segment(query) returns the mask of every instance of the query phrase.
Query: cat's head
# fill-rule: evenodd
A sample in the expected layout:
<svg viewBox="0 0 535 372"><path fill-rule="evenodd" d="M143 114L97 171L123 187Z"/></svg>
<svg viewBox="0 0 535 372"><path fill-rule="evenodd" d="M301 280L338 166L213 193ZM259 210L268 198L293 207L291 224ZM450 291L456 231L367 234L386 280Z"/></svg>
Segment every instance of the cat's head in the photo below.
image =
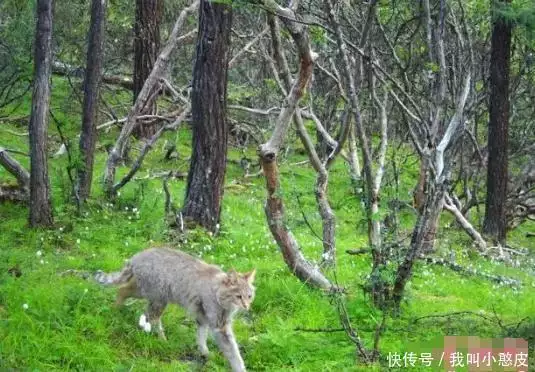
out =
<svg viewBox="0 0 535 372"><path fill-rule="evenodd" d="M235 308L248 310L255 296L255 290L253 283L255 278L256 270L254 269L247 273L239 273L233 270L229 271L222 282L222 286L219 291L218 295L220 304L227 308Z"/></svg>

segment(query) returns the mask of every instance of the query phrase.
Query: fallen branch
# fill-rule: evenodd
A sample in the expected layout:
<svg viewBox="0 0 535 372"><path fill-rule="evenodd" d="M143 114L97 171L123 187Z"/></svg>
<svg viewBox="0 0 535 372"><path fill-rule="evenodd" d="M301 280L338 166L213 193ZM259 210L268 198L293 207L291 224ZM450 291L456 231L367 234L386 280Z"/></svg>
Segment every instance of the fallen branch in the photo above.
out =
<svg viewBox="0 0 535 372"><path fill-rule="evenodd" d="M8 129L2 128L3 131L9 134L22 137L27 136L29 136L29 132L23 132L21 133L13 131Z"/></svg>
<svg viewBox="0 0 535 372"><path fill-rule="evenodd" d="M428 263L442 266L450 269L463 275L480 277L482 278L498 284L511 286L512 287L520 287L524 284L520 280L508 277L480 272L476 270L462 266L454 262L448 261L444 259L440 258L428 257L421 257L424 261Z"/></svg>
<svg viewBox="0 0 535 372"><path fill-rule="evenodd" d="M365 249L351 250L346 250L346 253L352 255L358 255L371 253L373 251L369 248L363 248Z"/></svg>
<svg viewBox="0 0 535 372"><path fill-rule="evenodd" d="M0 164L11 174L16 178L19 185L23 189L29 190L30 179L30 175L22 166L18 161L14 159L8 154L6 149L0 146Z"/></svg>
<svg viewBox="0 0 535 372"><path fill-rule="evenodd" d="M449 317L463 315L470 315L479 317L491 322L495 321L491 318L480 313L478 313L471 311L458 311L456 312L446 313L440 314L436 314L419 317L412 320L413 325L414 324L424 319L431 319Z"/></svg>
<svg viewBox="0 0 535 372"><path fill-rule="evenodd" d="M461 226L474 241L479 250L483 251L487 249L487 245L485 241L479 233L465 217L457 207L447 192L445 196L443 207L454 215L457 221Z"/></svg>
<svg viewBox="0 0 535 372"><path fill-rule="evenodd" d="M86 70L82 67L75 67L59 61L53 61L52 64L52 74L60 76L72 76L83 79ZM103 74L102 78L102 82L107 84L116 85L120 86L128 90L133 90L133 82L131 78L115 75Z"/></svg>
<svg viewBox="0 0 535 372"><path fill-rule="evenodd" d="M303 332L322 333L330 333L341 332L345 332L345 328L312 328L314 329L298 327L294 329L294 331L299 332Z"/></svg>

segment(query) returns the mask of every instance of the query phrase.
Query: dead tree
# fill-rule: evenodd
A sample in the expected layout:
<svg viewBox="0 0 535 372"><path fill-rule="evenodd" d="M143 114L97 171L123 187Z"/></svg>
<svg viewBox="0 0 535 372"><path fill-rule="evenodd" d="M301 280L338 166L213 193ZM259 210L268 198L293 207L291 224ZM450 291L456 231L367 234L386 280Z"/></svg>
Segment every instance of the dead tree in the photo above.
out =
<svg viewBox="0 0 535 372"><path fill-rule="evenodd" d="M133 80L133 96L134 104L152 70L157 59L160 47L160 25L163 14L163 10L164 4L163 0L136 0L136 5L134 31L134 57ZM142 123L134 129L133 134L139 138L148 138L154 134L159 127L153 123L146 125ZM148 115L154 115L156 112L156 104L154 91L149 94L154 99L150 102L147 102L141 114Z"/></svg>
<svg viewBox="0 0 535 372"><path fill-rule="evenodd" d="M192 144L192 154L188 177L184 206L182 212L185 219L200 225L213 232L217 232L220 219L221 206L226 167L228 135L228 125L226 115L227 83L227 75L230 50L230 36L232 20L232 9L230 5L221 3L215 3L208 0L201 0L199 8L199 23L196 58L193 71L192 92L192 125L193 129Z"/></svg>
<svg viewBox="0 0 535 372"><path fill-rule="evenodd" d="M362 120L354 76L347 51L347 45L336 14L333 2L329 0L326 4L330 23L335 34L339 52L342 62L342 72L345 84L345 93L349 102L356 127L357 136L363 160L363 170L368 200L366 207L366 212L368 227L368 239L372 254L373 267L371 277L371 291L374 302L379 303L380 299L385 297L386 285L380 278L380 268L385 265L387 257L383 256L380 220L377 218L379 211L379 197L384 170L387 146L387 127L388 123L386 103L387 94L383 101L379 100L373 88L372 97L380 112L381 142L376 171L374 173L371 145ZM372 2L368 11L367 21L364 26L360 42L359 49L365 45L371 26L371 20L375 19L375 10L376 2ZM362 55L359 60L362 65ZM357 66L357 71L361 70Z"/></svg>
<svg viewBox="0 0 535 372"><path fill-rule="evenodd" d="M50 96L51 54L52 27L53 21L53 0L37 0L37 23L36 27L34 61L35 65L32 100L32 104L29 132L30 162L31 164L30 177L29 222L31 227L47 227L53 225L53 220L47 159L47 137Z"/></svg>
<svg viewBox="0 0 535 372"><path fill-rule="evenodd" d="M316 185L314 189L319 212L322 222L322 236L323 252L321 261L323 265L334 265L336 261L335 228L336 227L335 216L327 197L328 181L328 170L343 147L347 138L350 127L347 117L343 120L340 139L339 141L335 141L327 132L320 121L314 114L309 112L305 113L297 106L293 118L295 127L309 158L309 161L316 173ZM285 54L282 48L279 25L277 19L269 13L268 18L268 22L271 33L273 56L278 69L273 71L275 75L276 80L281 81L281 90L284 94L291 89L291 74ZM320 157L304 125L303 116L313 118L318 130L333 149L323 161Z"/></svg>
<svg viewBox="0 0 535 372"><path fill-rule="evenodd" d="M82 128L80 137L79 146L82 163L79 168L77 182L75 189L75 196L79 202L83 202L89 197L91 189L95 148L97 139L97 132L96 127L98 108L99 90L101 81L106 7L106 0L92 0L91 11L91 24L88 35L87 63L84 81L84 95L82 121Z"/></svg>
<svg viewBox="0 0 535 372"><path fill-rule="evenodd" d="M458 100L455 113L452 117L444 134L436 147L425 146L422 154L423 160L428 164L428 168L433 171L428 174L426 185L427 195L423 209L418 218L413 231L409 248L397 271L392 293L393 306L397 308L401 302L407 281L411 278L413 266L419 254L423 252L430 231L436 228L444 203L451 171L453 157L450 152L461 136L465 125L464 110L470 91L471 74L468 72L463 83L463 87Z"/></svg>
<svg viewBox="0 0 535 372"><path fill-rule="evenodd" d="M175 48L192 39L196 32L193 31L181 36L179 34L186 20L187 16L197 9L199 2L195 0L191 5L184 9L180 14L174 26L167 43L158 57L153 69L144 84L142 89L137 98L124 123L119 136L112 149L110 150L106 164L104 178L104 187L106 195L110 198L115 196L113 189L115 178L116 169L120 161L125 154L126 146L131 134L137 124L137 118L147 104L152 98L151 93L155 91L154 87L158 85L167 70L171 54Z"/></svg>
<svg viewBox="0 0 535 372"><path fill-rule="evenodd" d="M278 117L270 139L259 147L258 153L266 181L266 186L268 194L265 209L266 216L269 227L278 244L286 263L292 272L302 281L312 286L324 289L331 289L333 286L316 265L308 261L301 252L297 241L285 223L285 212L284 203L280 191L280 179L277 161L278 153L289 129L290 123L312 75L314 60L317 56L311 49L307 30L302 23L294 21L296 19L295 10L299 2L293 2L291 8L284 8L280 6L273 0L266 0L263 4L270 12L275 14L279 17L290 34L297 48L299 60L299 69L298 74L288 92Z"/></svg>

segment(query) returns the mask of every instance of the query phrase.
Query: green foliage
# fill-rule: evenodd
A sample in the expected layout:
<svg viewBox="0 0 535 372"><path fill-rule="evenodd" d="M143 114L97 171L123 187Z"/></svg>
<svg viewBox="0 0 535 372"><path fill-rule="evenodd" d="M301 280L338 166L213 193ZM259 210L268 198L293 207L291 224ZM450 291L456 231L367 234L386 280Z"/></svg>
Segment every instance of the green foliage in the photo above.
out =
<svg viewBox="0 0 535 372"><path fill-rule="evenodd" d="M532 1L526 0L518 0L511 3L512 4L502 3L496 3L497 10L497 14L504 17L506 19L515 24L526 28L531 31L535 30L535 5Z"/></svg>
<svg viewBox="0 0 535 372"><path fill-rule="evenodd" d="M316 26L311 26L309 29L311 40L316 44L320 45L324 45L327 41L326 36L326 32L323 28Z"/></svg>
<svg viewBox="0 0 535 372"><path fill-rule="evenodd" d="M258 269L257 295L251 313L238 317L235 328L249 370L284 371L384 370L386 362L370 367L355 365L354 346L343 333L299 332L296 328L339 328L338 315L327 297L299 282L287 269L268 229L264 216L265 186L262 178L249 179L239 187L227 187L223 204L221 233L216 238L200 230L191 231L178 241L171 241L164 219L161 179L134 180L123 189L114 204L102 201L100 178L106 158L105 150L100 149L97 154L94 185L95 196L79 217L75 207L60 197L64 188L66 159L50 160L56 224L53 230L30 230L26 227L27 209L18 205L0 204L0 327L0 369L59 370L152 370L185 371L200 368L195 345L195 325L181 309L170 306L163 319L169 339L167 343L138 330L137 320L144 307L143 301L131 301L122 309L113 308L114 289L100 287L81 276L99 269L110 271L119 269L126 258L151 244L169 244L222 266L239 270ZM522 278L528 286L518 291L496 287L483 280L458 276L447 269L418 265L400 318L390 321L381 344L383 353L409 351L413 344L450 334L501 336L499 329L484 322L456 320L413 325L409 319L438 312L470 310L489 312L494 308L505 323L516 321L535 312L535 298L530 286L534 280L520 270L466 255L468 242L462 233L448 229L439 231L439 249L456 249L459 263L478 265L482 270ZM370 348L375 327L381 316L359 288L370 272L370 256L346 256L345 249L367 246L366 226L356 226L364 212L350 182L345 164L336 162L331 172L329 196L337 217L338 279L347 289L347 305L350 317ZM285 222L295 235L305 255L313 259L320 258L322 246L303 219L303 213L314 232L321 232L321 224L313 191L315 176L310 167L289 165L306 158L291 152L289 158L280 168L287 218ZM165 138L177 142L178 159L168 163L162 162L164 149L157 145L139 174L139 178L167 169L187 171L191 132L185 127L176 134L170 133ZM401 190L386 184L382 200L404 196L412 186L418 171L416 164L400 170ZM212 342L210 356L204 370L226 371L227 363ZM64 117L66 134L72 138L77 134L78 115L67 112ZM0 131L3 141L20 150L27 148L26 139ZM52 105L57 108L66 97L68 86L57 80ZM175 202L182 200L185 181L170 181L170 188ZM227 185L241 178L242 170L229 161ZM409 231L415 222L412 213L399 213L402 230ZM381 271L381 281L392 282L394 275L393 266ZM240 160L243 152L230 149L229 160ZM392 153L399 162L405 157L404 153ZM6 172L0 167L0 180L8 179ZM101 141L111 140L117 133L109 133ZM253 157L255 149L246 149L247 156ZM28 158L17 156L26 166ZM20 278L11 274L20 270ZM11 125L9 130L21 130Z"/></svg>

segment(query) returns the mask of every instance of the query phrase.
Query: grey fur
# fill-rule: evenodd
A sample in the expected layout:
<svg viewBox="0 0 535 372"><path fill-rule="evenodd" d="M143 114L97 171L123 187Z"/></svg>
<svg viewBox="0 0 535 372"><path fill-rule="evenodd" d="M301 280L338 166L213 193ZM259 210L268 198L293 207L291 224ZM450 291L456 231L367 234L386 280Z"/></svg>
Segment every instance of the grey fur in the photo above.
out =
<svg viewBox="0 0 535 372"><path fill-rule="evenodd" d="M100 272L95 275L96 280L104 285L121 284L117 296L117 304L121 306L127 297L146 298L148 302L145 318L140 319L140 325L146 321L150 324L146 330L155 328L161 338L166 339L160 318L168 303L172 303L180 305L193 315L198 324L197 341L201 354L205 356L209 353L206 343L209 329L211 330L220 349L229 361L233 371L238 372L246 371L232 329L233 316L238 309L248 309L254 298L254 288L252 284L255 276L255 270L242 275L233 271L225 273L219 267L208 264L185 253L167 248L151 248L134 255L120 272L108 274Z"/></svg>
<svg viewBox="0 0 535 372"><path fill-rule="evenodd" d="M129 281L133 275L132 268L129 261L120 272L109 273L105 273L100 270L96 273L94 277L97 282L103 285L112 285L123 284Z"/></svg>

